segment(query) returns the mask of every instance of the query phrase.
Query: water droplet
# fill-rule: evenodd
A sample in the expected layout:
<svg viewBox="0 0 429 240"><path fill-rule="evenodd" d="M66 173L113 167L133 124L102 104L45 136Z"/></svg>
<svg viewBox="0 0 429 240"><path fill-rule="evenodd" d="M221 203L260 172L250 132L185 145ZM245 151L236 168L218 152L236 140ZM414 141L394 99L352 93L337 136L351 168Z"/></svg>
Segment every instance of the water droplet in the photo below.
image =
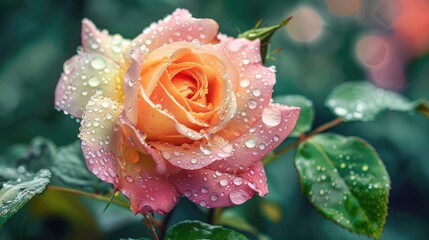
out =
<svg viewBox="0 0 429 240"><path fill-rule="evenodd" d="M267 107L269 108L265 108L262 114L262 121L268 126L274 127L279 125L281 123L282 117L281 111L279 109L271 107Z"/></svg>
<svg viewBox="0 0 429 240"><path fill-rule="evenodd" d="M111 113L106 113L105 116L106 119L109 120L113 118L111 117L113 117Z"/></svg>
<svg viewBox="0 0 429 240"><path fill-rule="evenodd" d="M227 186L228 184L228 180L226 179L221 179L223 180L219 180L221 181L219 182L221 186Z"/></svg>
<svg viewBox="0 0 429 240"><path fill-rule="evenodd" d="M244 65L247 65L251 62L247 59L245 59L242 61Z"/></svg>
<svg viewBox="0 0 429 240"><path fill-rule="evenodd" d="M101 104L102 107L107 108L109 107L109 103L107 101L103 101Z"/></svg>
<svg viewBox="0 0 429 240"><path fill-rule="evenodd" d="M241 87L246 88L250 85L250 81L247 79L243 79L239 81L241 82L239 83Z"/></svg>
<svg viewBox="0 0 429 240"><path fill-rule="evenodd" d="M280 138L278 135L275 135L273 138L274 141L277 142L281 139Z"/></svg>
<svg viewBox="0 0 429 240"><path fill-rule="evenodd" d="M163 158L168 160L169 158L170 160L171 156L169 152L162 152L162 154Z"/></svg>
<svg viewBox="0 0 429 240"><path fill-rule="evenodd" d="M236 190L238 191L234 191L229 194L229 198L232 203L237 205L241 204L245 202L249 199L249 194L246 192L242 190Z"/></svg>
<svg viewBox="0 0 429 240"><path fill-rule="evenodd" d="M260 74L256 74L255 77L257 79L261 79L262 77L262 75Z"/></svg>
<svg viewBox="0 0 429 240"><path fill-rule="evenodd" d="M106 64L103 58L97 57L95 58L91 61L91 65L93 68L98 70L103 69L106 67Z"/></svg>
<svg viewBox="0 0 429 240"><path fill-rule="evenodd" d="M262 93L262 91L258 88L257 88L253 90L252 93L255 97L257 97L261 95Z"/></svg>
<svg viewBox="0 0 429 240"><path fill-rule="evenodd" d="M192 192L190 190L186 190L184 193L185 196L189 198L190 196L191 198Z"/></svg>
<svg viewBox="0 0 429 240"><path fill-rule="evenodd" d="M248 101L248 107L251 109L255 109L257 106L257 102L255 100L251 99Z"/></svg>
<svg viewBox="0 0 429 240"><path fill-rule="evenodd" d="M189 161L193 164L196 164L197 163L197 159L195 158L193 158Z"/></svg>
<svg viewBox="0 0 429 240"><path fill-rule="evenodd" d="M253 139L249 139L245 142L245 146L248 148L254 148L256 145L256 141Z"/></svg>
<svg viewBox="0 0 429 240"><path fill-rule="evenodd" d="M133 182L133 178L131 176L127 176L126 179L129 183L132 183Z"/></svg>
<svg viewBox="0 0 429 240"><path fill-rule="evenodd" d="M97 77L93 77L88 80L88 84L92 87L96 87L100 85L100 81Z"/></svg>
<svg viewBox="0 0 429 240"><path fill-rule="evenodd" d="M218 200L218 194L216 193L212 193L209 198L210 198L210 200L214 202Z"/></svg>
<svg viewBox="0 0 429 240"><path fill-rule="evenodd" d="M243 181L244 180L240 177L237 177L233 179L233 181L234 185L238 186L242 185Z"/></svg>
<svg viewBox="0 0 429 240"><path fill-rule="evenodd" d="M206 192L207 194L208 190L207 188L203 186L202 188L201 186L201 193L205 194Z"/></svg>

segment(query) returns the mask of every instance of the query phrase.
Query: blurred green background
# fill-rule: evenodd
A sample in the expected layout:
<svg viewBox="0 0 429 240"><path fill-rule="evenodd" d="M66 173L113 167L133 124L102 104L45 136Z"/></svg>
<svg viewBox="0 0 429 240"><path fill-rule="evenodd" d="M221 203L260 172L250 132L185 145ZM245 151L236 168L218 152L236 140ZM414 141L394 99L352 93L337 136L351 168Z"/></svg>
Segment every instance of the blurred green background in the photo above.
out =
<svg viewBox="0 0 429 240"><path fill-rule="evenodd" d="M186 0L181 1L165 0L156 1L150 0L117 1L109 0L0 0L0 153L15 144L29 143L34 136L44 136L60 146L76 141L79 126L75 121L54 109L54 89L62 70L62 63L75 54L80 42L80 25L83 17L89 18L100 28L106 28L112 33L119 33L128 38L133 38L152 22L164 17L178 7L189 9L195 17L215 19L219 24L221 32L234 36L251 28L261 18L268 25L276 24L289 15L293 15L294 19L287 28L281 29L272 39L271 50L282 48L281 52L275 55L275 61L268 61L267 65L275 65L277 69L277 82L274 95L301 94L314 101L316 116L315 127L334 118L323 105L324 99L335 86L345 81L358 80L371 81L380 86L400 92L412 99L423 97L429 100L429 0L308 0L300 1L270 0L210 1ZM383 237L390 240L427 239L429 226L429 121L420 115L411 116L399 113L388 113L376 122L343 124L332 131L348 136L354 135L364 138L377 149L387 168L392 180L389 214ZM146 228L141 222L141 217L134 217L129 211L113 206L102 214L105 203L54 193L49 193L37 198L10 220L0 232L0 239L118 239L122 237L134 237L149 236ZM274 213L267 217L258 197L237 208L236 214L242 214L261 232L274 239L367 239L350 233L322 218L300 193L297 174L292 161L293 153L289 153L267 167L270 195L265 198L273 203ZM187 201L182 200L172 219L172 224L185 219L204 219L204 214Z"/></svg>

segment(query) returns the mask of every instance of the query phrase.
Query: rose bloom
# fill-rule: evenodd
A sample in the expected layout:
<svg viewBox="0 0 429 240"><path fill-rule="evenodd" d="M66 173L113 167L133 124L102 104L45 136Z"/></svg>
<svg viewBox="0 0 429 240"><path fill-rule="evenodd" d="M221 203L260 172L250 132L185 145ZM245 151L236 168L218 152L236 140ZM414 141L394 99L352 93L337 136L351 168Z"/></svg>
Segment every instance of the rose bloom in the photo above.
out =
<svg viewBox="0 0 429 240"><path fill-rule="evenodd" d="M210 19L194 19L187 10L178 9L171 15L147 28L133 40L127 40L118 35L110 35L104 30L100 32L90 20L82 20L82 49L64 64L64 71L58 83L55 94L56 107L81 120L80 136L84 156L89 170L103 181L111 183L130 199L131 208L134 213L167 213L175 206L182 195L203 207L212 208L242 204L257 193L262 197L268 193L266 178L261 159L280 144L293 129L299 114L299 108L270 103L275 77L275 70L261 65L260 40L235 39L218 34L218 24Z"/></svg>

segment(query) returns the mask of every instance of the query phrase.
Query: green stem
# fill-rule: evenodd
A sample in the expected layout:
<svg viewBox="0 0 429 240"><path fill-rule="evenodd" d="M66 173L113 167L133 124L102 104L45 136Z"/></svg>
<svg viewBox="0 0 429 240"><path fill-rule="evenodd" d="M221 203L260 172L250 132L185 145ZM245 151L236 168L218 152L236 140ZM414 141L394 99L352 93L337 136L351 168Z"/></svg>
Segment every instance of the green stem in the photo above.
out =
<svg viewBox="0 0 429 240"><path fill-rule="evenodd" d="M107 203L111 202L117 205L128 209L130 208L129 204L112 199L114 200L112 200L108 197L103 196L85 192L83 191L73 189L57 186L48 186L47 189L49 191L54 191L61 192L78 195L83 196L97 200L107 202Z"/></svg>
<svg viewBox="0 0 429 240"><path fill-rule="evenodd" d="M273 154L270 155L263 159L263 165L267 165L279 157L298 146L300 143L317 134L323 132L340 124L343 122L343 118L337 118L333 120L322 125L315 129L307 135L303 135L296 141L286 146Z"/></svg>

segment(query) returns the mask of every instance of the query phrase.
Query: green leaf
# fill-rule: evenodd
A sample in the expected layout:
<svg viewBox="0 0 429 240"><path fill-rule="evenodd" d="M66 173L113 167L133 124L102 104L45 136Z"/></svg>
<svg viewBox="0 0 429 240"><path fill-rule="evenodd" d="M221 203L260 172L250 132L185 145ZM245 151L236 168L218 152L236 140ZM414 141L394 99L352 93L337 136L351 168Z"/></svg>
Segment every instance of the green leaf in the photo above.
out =
<svg viewBox="0 0 429 240"><path fill-rule="evenodd" d="M43 168L50 168L52 165L52 156L55 151L56 147L51 141L40 137L37 137L32 140L30 145L15 145L8 149L4 154L0 156L0 181L7 181L13 179L15 179L20 176L20 174L26 171L31 172L36 172Z"/></svg>
<svg viewBox="0 0 429 240"><path fill-rule="evenodd" d="M238 35L239 38L246 38L250 40L260 39L261 45L261 55L263 62L265 62L268 50L268 46L271 38L275 32L287 24L292 18L291 16L290 16L278 24L273 26L260 28L259 27L260 22L252 29Z"/></svg>
<svg viewBox="0 0 429 240"><path fill-rule="evenodd" d="M387 213L388 196L390 188L390 182L388 174L381 160L375 151L367 142L355 137L346 137L334 134L319 134L300 144L295 157L295 164L299 174L303 194L307 197L320 213L330 220L353 232L370 236L377 239L381 236Z"/></svg>
<svg viewBox="0 0 429 240"><path fill-rule="evenodd" d="M293 131L290 136L297 137L304 133L308 131L312 128L314 117L314 113L313 102L305 97L300 95L287 95L285 96L278 96L274 98L274 102L290 106L295 106L300 107L300 113L299 118L295 127Z"/></svg>
<svg viewBox="0 0 429 240"><path fill-rule="evenodd" d="M0 192L0 210L1 214L0 221L0 229L5 222L37 194L40 194L44 191L50 180L51 174L49 170L43 169L35 174L25 173L21 174L20 177L15 180L4 183Z"/></svg>
<svg viewBox="0 0 429 240"><path fill-rule="evenodd" d="M258 240L269 240L270 238L262 233L255 227L247 221L248 218L243 211L250 211L250 209L245 207L246 206L241 205L240 207L228 208L226 208L222 211L220 216L215 223L216 224L227 226L246 232L250 233L255 236Z"/></svg>
<svg viewBox="0 0 429 240"><path fill-rule="evenodd" d="M238 240L247 240L248 238L241 234L229 229L223 227L211 225L198 221L184 221L175 225L167 231L165 239L168 240L174 240L178 239L185 240L208 239Z"/></svg>
<svg viewBox="0 0 429 240"><path fill-rule="evenodd" d="M325 104L331 111L335 115L344 119L344 121L371 121L375 120L384 112L388 110L395 111L416 111L420 112L429 118L429 107L424 100L418 100L413 102L402 96L394 92L375 87L375 86L367 82L347 82L336 87L328 97Z"/></svg>
<svg viewBox="0 0 429 240"><path fill-rule="evenodd" d="M79 141L71 144L63 147L57 148L55 152L52 157L53 159L53 164L51 168L53 175L53 183L57 185L61 185L76 188L82 188L86 189L95 188L99 188L100 183L98 179L90 172L85 164Z"/></svg>
<svg viewBox="0 0 429 240"><path fill-rule="evenodd" d="M111 188L110 184L104 183L97 179L88 169L84 160L79 141L73 143L62 147L57 147L54 143L47 139L37 137L31 141L30 145L17 145L10 148L4 155L0 156L0 182L8 181L19 177L21 173L28 171L33 173L43 169L49 169L52 173L51 184L81 189L94 192L100 192L104 193Z"/></svg>

